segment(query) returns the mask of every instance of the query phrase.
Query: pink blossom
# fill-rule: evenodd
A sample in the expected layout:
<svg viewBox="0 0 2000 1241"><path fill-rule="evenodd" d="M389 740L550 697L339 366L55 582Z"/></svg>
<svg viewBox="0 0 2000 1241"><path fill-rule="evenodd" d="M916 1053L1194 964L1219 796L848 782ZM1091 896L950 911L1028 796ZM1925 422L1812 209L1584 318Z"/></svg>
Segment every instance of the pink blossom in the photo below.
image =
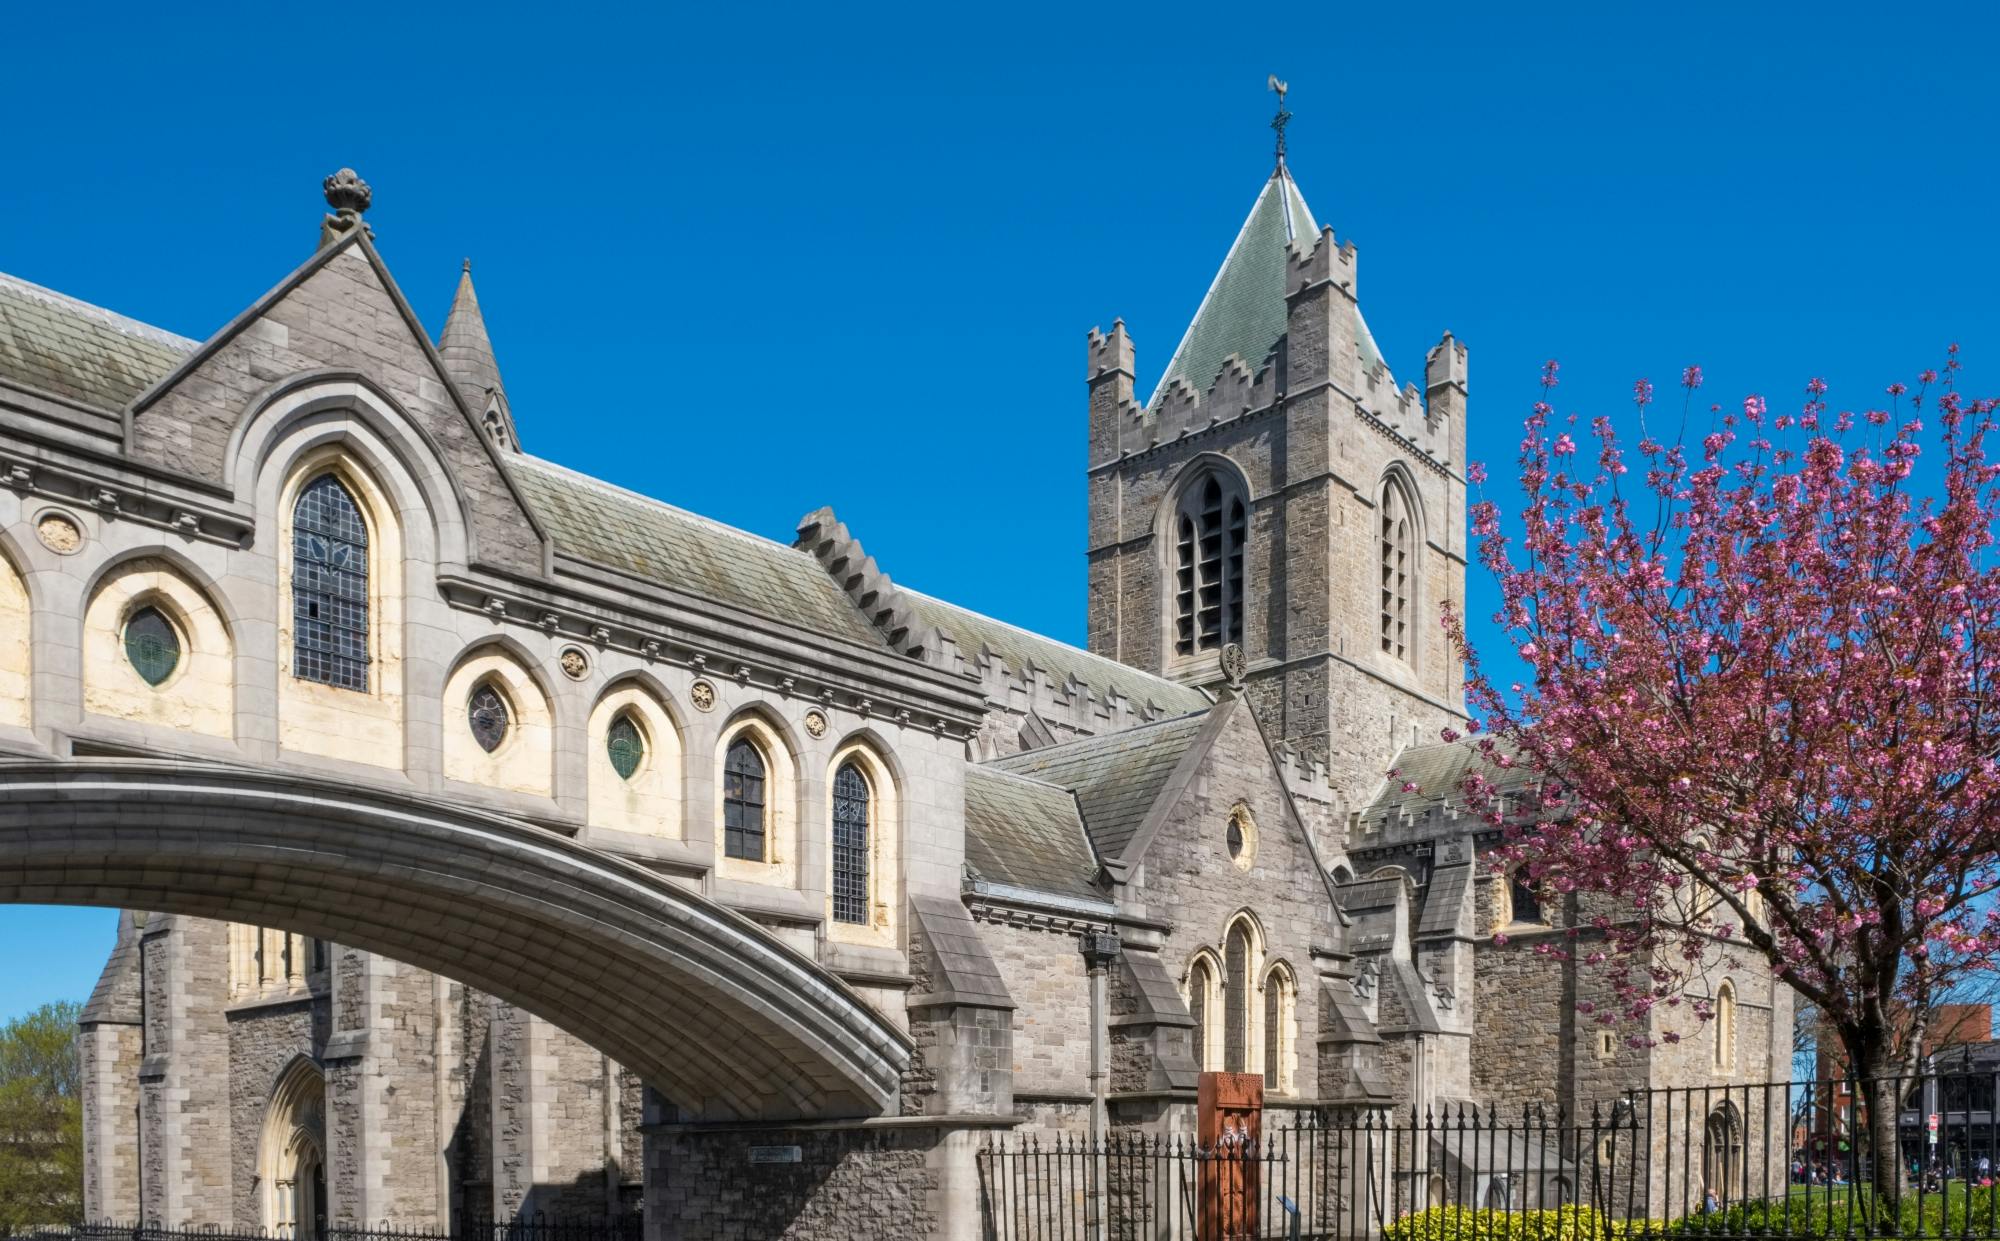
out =
<svg viewBox="0 0 2000 1241"><path fill-rule="evenodd" d="M1681 385L1690 391L1698 388L1702 385L1703 379L1702 369L1698 366L1691 365L1684 368L1681 379Z"/></svg>

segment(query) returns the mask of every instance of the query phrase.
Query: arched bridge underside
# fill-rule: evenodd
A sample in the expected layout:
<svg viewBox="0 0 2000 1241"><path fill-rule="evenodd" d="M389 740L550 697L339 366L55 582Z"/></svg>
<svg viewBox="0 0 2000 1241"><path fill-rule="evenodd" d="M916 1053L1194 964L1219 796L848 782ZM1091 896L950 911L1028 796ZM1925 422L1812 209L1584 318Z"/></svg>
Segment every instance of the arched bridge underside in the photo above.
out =
<svg viewBox="0 0 2000 1241"><path fill-rule="evenodd" d="M787 1119L876 1115L892 1110L910 1046L899 1031L839 981L740 916L655 874L520 821L414 797L219 765L124 759L0 762L0 902L112 906L251 923L328 939L454 978L532 1012L606 1052L701 1119Z"/></svg>

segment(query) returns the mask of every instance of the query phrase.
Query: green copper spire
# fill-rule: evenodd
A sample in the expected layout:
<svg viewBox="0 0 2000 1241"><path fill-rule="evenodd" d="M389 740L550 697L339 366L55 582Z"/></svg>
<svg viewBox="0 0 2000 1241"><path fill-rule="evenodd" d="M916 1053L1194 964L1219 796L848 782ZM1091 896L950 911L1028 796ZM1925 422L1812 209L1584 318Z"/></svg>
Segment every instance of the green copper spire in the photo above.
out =
<svg viewBox="0 0 2000 1241"><path fill-rule="evenodd" d="M1216 380L1225 359L1236 354L1254 374L1287 331L1286 289L1289 247L1295 244L1308 251L1315 245L1319 228L1285 161L1284 124L1292 118L1284 108L1284 85L1273 76L1270 88L1279 93L1277 162L1147 403L1151 406L1170 382L1181 379L1198 392L1206 392ZM1381 365L1381 355L1357 310L1357 335L1364 364Z"/></svg>

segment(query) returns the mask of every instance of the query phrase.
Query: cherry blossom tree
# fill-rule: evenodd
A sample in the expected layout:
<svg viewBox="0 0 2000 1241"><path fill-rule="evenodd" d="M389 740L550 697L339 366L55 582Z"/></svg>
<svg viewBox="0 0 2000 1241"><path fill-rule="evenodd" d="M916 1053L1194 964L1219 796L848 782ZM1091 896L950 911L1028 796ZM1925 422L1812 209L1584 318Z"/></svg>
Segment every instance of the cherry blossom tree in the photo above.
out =
<svg viewBox="0 0 2000 1241"><path fill-rule="evenodd" d="M1952 989L1994 968L2000 933L1994 890L2000 883L2000 579L1992 546L2000 502L2000 468L1985 455L1995 402L1962 397L1956 345L1941 374L1926 371L1914 391L1894 384L1878 410L1830 413L1824 382L1812 381L1797 412L1774 413L1755 395L1728 411L1699 403L1700 369L1687 368L1677 428L1640 380L1632 416L1561 419L1553 412L1554 362L1521 439L1519 537L1509 537L1496 504L1481 500L1471 511L1480 558L1501 586L1496 622L1526 670L1521 683L1495 684L1467 640L1462 616L1444 618L1465 659L1485 757L1464 790L1508 836L1508 850L1546 892L1576 895L1587 916L1551 949L1601 966L1617 1001L1590 1014L1640 1044L1679 1038L1710 1014L1695 980L1719 960L1761 960L1817 1010L1821 1033L1869 1083L1916 1068L1925 1018ZM1874 1150L1894 1152L1897 1101L1888 1085L1863 1086ZM1877 1198L1890 1209L1901 1192L1897 1157L1875 1159ZM1690 439L1690 419L1710 424Z"/></svg>

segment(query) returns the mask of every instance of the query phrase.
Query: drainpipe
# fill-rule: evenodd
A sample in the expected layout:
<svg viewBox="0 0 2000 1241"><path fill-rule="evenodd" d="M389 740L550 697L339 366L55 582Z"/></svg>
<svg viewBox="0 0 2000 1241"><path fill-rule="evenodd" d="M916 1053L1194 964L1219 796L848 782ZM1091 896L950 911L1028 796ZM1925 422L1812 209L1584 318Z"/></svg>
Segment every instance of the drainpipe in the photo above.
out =
<svg viewBox="0 0 2000 1241"><path fill-rule="evenodd" d="M1108 1118L1108 969L1121 953L1120 937L1111 930L1089 930L1080 935L1080 947L1088 972L1090 995L1090 1081L1092 1098L1090 1122L1090 1141L1093 1159L1096 1164L1095 1179L1101 1196L1108 1172L1106 1153ZM1096 1241L1105 1236L1105 1215L1101 1200L1090 1214L1090 1235Z"/></svg>

